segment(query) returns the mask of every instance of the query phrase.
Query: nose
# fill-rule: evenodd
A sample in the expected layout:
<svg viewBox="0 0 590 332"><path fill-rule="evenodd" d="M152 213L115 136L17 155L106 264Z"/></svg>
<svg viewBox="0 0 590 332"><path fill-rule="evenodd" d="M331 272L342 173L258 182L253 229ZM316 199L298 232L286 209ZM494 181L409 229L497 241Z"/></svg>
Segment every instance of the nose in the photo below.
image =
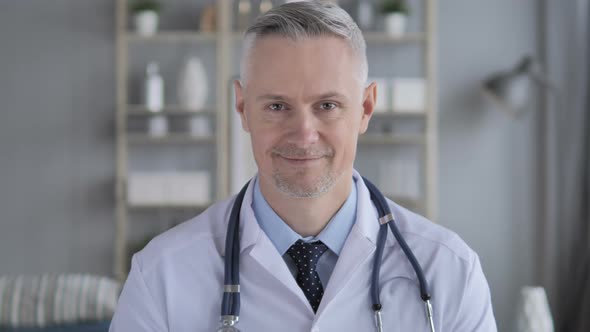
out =
<svg viewBox="0 0 590 332"><path fill-rule="evenodd" d="M288 142L297 146L305 147L316 143L319 139L319 134L318 129L319 123L314 115L312 111L302 110L303 111L294 112L293 116L288 121Z"/></svg>

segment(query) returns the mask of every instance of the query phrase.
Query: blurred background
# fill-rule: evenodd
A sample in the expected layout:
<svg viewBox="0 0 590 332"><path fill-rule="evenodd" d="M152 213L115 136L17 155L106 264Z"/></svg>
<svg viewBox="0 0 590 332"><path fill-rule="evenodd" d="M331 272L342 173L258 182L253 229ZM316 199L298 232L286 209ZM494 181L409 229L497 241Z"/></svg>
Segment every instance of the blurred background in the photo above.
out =
<svg viewBox="0 0 590 332"><path fill-rule="evenodd" d="M286 1L246 0L166 0L156 1L98 0L0 0L0 317L0 330L85 323L88 330L105 331L116 300L118 286L126 276L130 256L156 235L198 214L213 202L234 193L256 170L250 154L248 137L241 130L233 110L232 79L238 78L243 29L259 14ZM379 83L379 105L367 134L361 138L355 167L397 202L458 233L479 255L490 286L499 331L590 331L590 212L588 51L590 12L588 0L410 0L406 1L340 0L339 4L358 22L366 36L370 80ZM56 295L60 290L76 298L57 310L29 316L16 312L35 305L40 290L66 304L68 295Z"/></svg>

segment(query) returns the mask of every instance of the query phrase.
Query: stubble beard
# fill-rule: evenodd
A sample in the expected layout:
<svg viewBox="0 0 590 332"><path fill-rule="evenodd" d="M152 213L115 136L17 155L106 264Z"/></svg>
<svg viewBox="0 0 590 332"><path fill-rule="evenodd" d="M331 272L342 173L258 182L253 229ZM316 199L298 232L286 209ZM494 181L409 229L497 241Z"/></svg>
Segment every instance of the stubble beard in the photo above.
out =
<svg viewBox="0 0 590 332"><path fill-rule="evenodd" d="M328 192L333 188L339 177L339 175L332 171L329 171L315 178L311 184L305 184L297 183L297 172L294 179L290 179L277 170L275 169L273 176L274 183L277 189L288 196L294 198L316 198L321 196Z"/></svg>
<svg viewBox="0 0 590 332"><path fill-rule="evenodd" d="M308 170L303 168L288 175L284 174L279 168L274 167L272 176L275 187L281 192L286 195L293 198L315 198L320 197L330 191L335 185L342 174L338 174L330 169L330 165L334 154L331 149L326 151L319 152L315 151L306 151L287 147L289 148L275 149L273 152L279 155L315 156L320 155L327 160L328 165L323 173L316 177L309 183L302 183L301 179L307 176Z"/></svg>

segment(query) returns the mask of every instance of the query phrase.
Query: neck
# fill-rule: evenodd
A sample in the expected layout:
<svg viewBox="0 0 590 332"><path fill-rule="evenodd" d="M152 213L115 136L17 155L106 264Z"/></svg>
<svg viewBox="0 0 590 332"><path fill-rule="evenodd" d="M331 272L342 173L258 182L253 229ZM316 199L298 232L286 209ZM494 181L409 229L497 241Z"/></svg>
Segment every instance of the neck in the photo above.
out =
<svg viewBox="0 0 590 332"><path fill-rule="evenodd" d="M307 198L293 198L278 190L271 181L273 180L259 176L259 181L260 189L267 202L279 217L296 232L303 237L316 236L321 232L346 201L351 192L352 178L352 174L345 173L341 176L330 190L319 197Z"/></svg>

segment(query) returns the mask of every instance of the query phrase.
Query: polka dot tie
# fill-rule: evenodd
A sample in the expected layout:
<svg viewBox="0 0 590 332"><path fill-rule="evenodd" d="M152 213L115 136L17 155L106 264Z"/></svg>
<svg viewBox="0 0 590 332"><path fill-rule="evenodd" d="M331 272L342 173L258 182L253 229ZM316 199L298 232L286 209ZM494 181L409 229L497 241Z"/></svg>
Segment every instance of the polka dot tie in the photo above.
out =
<svg viewBox="0 0 590 332"><path fill-rule="evenodd" d="M317 263L322 254L328 249L321 241L306 243L301 240L299 240L289 248L287 252L297 266L298 270L296 281L303 291L311 305L312 308L316 313L322 298L324 290L316 270Z"/></svg>

